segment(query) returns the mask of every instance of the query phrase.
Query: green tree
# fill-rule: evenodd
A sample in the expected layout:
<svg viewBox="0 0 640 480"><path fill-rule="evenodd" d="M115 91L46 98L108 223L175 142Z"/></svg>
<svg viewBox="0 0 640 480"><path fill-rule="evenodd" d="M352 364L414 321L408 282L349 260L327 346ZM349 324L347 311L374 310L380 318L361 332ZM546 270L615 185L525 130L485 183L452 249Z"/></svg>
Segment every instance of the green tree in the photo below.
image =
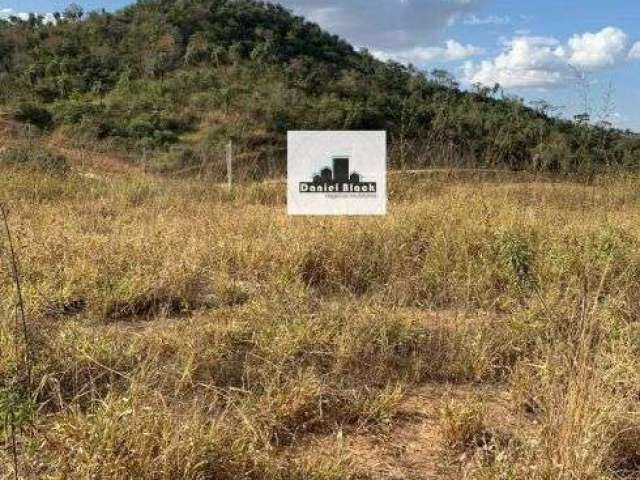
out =
<svg viewBox="0 0 640 480"><path fill-rule="evenodd" d="M84 15L84 11L81 6L75 3L71 3L68 7L64 9L62 15L65 19L73 21L77 21L81 20Z"/></svg>
<svg viewBox="0 0 640 480"><path fill-rule="evenodd" d="M201 31L191 36L188 43L185 53L184 60L186 64L196 64L205 62L211 59L211 50L207 41L206 36Z"/></svg>

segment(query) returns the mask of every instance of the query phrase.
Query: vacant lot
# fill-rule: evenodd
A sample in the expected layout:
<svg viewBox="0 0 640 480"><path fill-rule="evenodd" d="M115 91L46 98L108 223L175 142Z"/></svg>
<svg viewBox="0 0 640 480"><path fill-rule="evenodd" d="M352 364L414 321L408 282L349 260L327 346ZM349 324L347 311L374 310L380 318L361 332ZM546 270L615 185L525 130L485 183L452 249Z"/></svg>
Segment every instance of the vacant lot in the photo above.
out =
<svg viewBox="0 0 640 480"><path fill-rule="evenodd" d="M640 467L640 179L622 175L595 178L591 183L509 175L401 175L392 177L390 213L386 218L287 218L284 187L273 183L239 186L231 192L197 180L159 178L124 169L96 170L43 169L23 161L0 168L0 199L5 202L21 271L29 341L16 325L16 299L6 236L2 236L0 347L0 477L12 478L14 461L23 478L286 479L410 478L563 479L639 478Z"/></svg>

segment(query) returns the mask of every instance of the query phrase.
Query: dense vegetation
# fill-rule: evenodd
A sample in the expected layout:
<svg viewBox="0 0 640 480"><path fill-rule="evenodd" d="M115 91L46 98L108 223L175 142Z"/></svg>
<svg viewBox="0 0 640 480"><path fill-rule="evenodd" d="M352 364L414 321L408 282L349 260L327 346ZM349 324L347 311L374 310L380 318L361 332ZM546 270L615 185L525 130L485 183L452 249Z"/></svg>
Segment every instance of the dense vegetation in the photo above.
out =
<svg viewBox="0 0 640 480"><path fill-rule="evenodd" d="M387 129L392 143L392 160L396 165L417 167L434 164L488 166L573 171L601 165L637 165L640 160L640 140L629 133L589 124L582 115L575 123L551 117L545 104L532 108L494 88L477 87L471 92L462 91L451 76L442 70L428 74L392 62L383 63L277 5L247 0L143 0L116 13L94 12L86 14L73 4L52 23L34 15L27 20L15 18L0 22L0 108L10 111L17 120L34 124L44 130L60 132L65 139L134 153L137 160L142 152L155 151L153 167L170 171L205 164L215 171L222 143L234 138L250 174L274 174L282 170L285 133L288 129Z"/></svg>

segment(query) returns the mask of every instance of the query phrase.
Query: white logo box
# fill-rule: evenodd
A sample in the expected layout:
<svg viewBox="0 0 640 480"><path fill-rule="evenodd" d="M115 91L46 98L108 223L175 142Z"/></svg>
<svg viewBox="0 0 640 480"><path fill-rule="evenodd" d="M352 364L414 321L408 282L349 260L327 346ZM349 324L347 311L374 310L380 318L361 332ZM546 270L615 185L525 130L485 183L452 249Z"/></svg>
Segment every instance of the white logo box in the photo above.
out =
<svg viewBox="0 0 640 480"><path fill-rule="evenodd" d="M386 131L289 131L288 136L288 171L287 184L288 214L293 215L385 215L387 202L386 167Z"/></svg>

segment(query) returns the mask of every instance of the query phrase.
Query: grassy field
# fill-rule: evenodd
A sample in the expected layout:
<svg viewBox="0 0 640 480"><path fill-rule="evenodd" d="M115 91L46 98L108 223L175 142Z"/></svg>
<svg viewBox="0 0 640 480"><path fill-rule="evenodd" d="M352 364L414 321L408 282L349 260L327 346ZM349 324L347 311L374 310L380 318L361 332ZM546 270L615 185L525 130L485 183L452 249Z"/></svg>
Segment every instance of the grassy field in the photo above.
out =
<svg viewBox="0 0 640 480"><path fill-rule="evenodd" d="M16 299L6 239L2 236L0 347L0 478L13 478L16 461L20 478L81 479L428 479L601 479L640 478L640 178L632 175L598 176L589 183L513 174L393 175L390 185L390 214L383 218L288 218L283 185L254 183L228 191L194 179L169 179L123 169L62 169L46 172L18 160L0 166L0 200L5 203L21 271L29 340L16 325ZM30 351L31 379L27 379L26 351Z"/></svg>

